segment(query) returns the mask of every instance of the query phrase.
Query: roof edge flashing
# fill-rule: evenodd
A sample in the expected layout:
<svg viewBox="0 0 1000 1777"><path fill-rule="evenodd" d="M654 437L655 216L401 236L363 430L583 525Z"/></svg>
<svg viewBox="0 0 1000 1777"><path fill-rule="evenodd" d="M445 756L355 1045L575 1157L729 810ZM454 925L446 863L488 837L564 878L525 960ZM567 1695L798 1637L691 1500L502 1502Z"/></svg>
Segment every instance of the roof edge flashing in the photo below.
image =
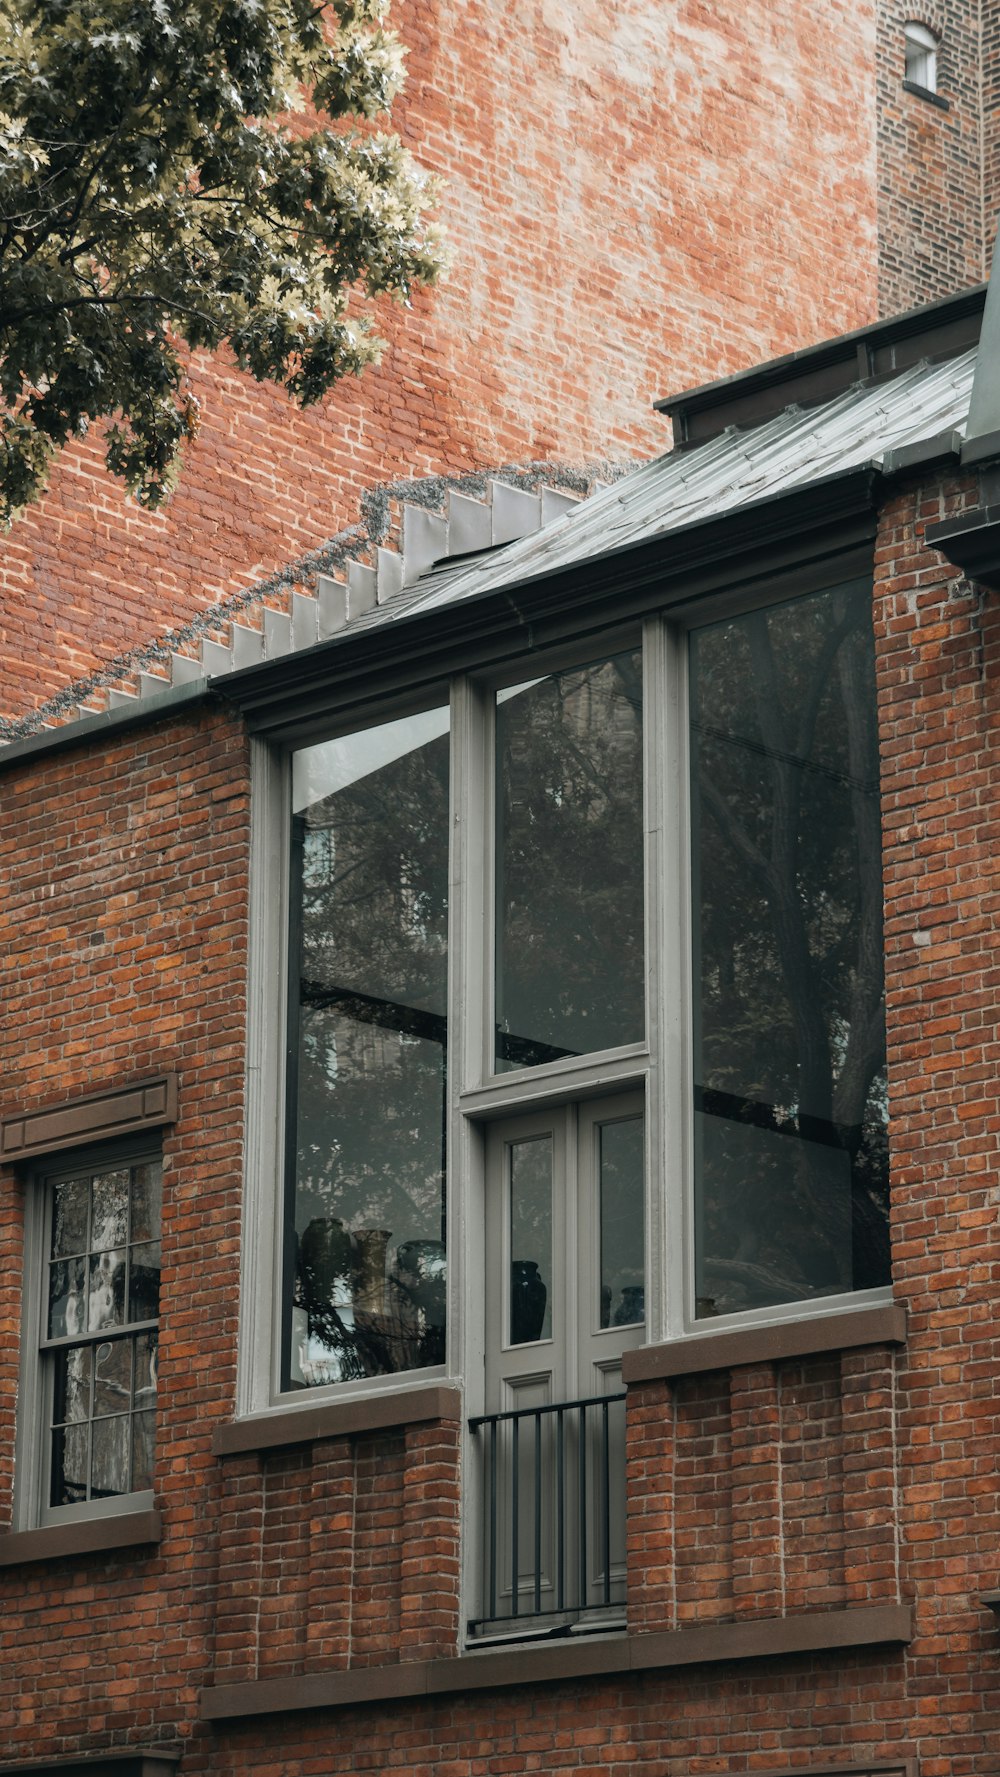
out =
<svg viewBox="0 0 1000 1777"><path fill-rule="evenodd" d="M883 382L922 362L944 361L978 344L987 290L985 283L940 300L654 402L655 409L668 415L674 423L675 447L688 448L709 441L734 424L743 429L764 423L793 405L810 406L860 385Z"/></svg>
<svg viewBox="0 0 1000 1777"><path fill-rule="evenodd" d="M169 687L162 693L135 699L135 705L111 708L0 744L0 771L43 754L51 753L120 733L134 727L146 725L206 700L215 688L206 677L187 684Z"/></svg>

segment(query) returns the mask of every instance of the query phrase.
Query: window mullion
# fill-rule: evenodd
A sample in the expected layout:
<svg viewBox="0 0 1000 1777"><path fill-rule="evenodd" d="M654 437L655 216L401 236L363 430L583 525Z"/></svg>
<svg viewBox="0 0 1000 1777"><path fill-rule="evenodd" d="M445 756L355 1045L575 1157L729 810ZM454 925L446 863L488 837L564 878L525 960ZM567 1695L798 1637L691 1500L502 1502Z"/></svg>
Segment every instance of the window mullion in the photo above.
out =
<svg viewBox="0 0 1000 1777"><path fill-rule="evenodd" d="M690 919L685 826L686 790L686 737L683 639L659 619L651 619L644 628L644 715L646 971L647 1019L650 1060L646 1120L647 1338L652 1343L682 1332L686 1286L686 1208L690 1119L688 1081L690 1068L688 959Z"/></svg>

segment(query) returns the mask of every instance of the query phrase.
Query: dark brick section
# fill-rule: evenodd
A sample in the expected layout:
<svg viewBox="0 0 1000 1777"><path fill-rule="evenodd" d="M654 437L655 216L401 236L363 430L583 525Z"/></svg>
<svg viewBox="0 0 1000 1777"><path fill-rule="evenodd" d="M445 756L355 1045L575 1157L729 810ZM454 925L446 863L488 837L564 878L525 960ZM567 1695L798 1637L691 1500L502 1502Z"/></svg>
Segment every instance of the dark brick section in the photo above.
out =
<svg viewBox="0 0 1000 1777"><path fill-rule="evenodd" d="M983 86L997 80L986 27L981 32L979 7L962 0L931 0L914 8L905 0L877 0L876 21L879 309L888 315L981 281L988 273L993 226L986 197L984 240L984 173L995 157L990 105ZM904 25L909 19L926 24L939 39L938 94L949 103L947 110L904 86Z"/></svg>

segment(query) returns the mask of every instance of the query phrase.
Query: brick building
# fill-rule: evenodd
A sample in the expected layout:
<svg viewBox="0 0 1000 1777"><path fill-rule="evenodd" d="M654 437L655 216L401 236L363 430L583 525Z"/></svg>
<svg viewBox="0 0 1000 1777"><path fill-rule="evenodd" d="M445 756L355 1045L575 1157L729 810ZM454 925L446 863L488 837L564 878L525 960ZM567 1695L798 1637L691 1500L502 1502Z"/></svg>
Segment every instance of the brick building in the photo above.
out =
<svg viewBox="0 0 1000 1777"><path fill-rule="evenodd" d="M883 322L875 310L978 278L990 171L989 20L954 6L921 20L829 11L793 42L765 8L713 29L681 7L661 41L653 10L602 12L585 51L540 14L498 52L520 76L546 46L613 123L587 169L655 167L677 107L699 94L699 162L600 259L619 294L594 284L594 218L538 257L507 314L499 234L426 307L382 375L303 422L208 364L198 371L227 407L167 519L138 516L101 480L86 447L9 550L10 583L27 601L6 632L8 743L0 754L3 1058L0 1200L7 1260L0 1283L0 1772L315 1777L379 1768L456 1777L615 1767L668 1777L787 1772L792 1777L995 1777L999 1728L995 1364L995 799L997 331L978 288ZM569 105L484 147L489 95L461 137L454 103L462 42L441 14L413 9L414 137L464 169L462 240L511 203L505 177L583 132ZM595 458L644 455L668 421L677 447L579 503ZM943 190L959 220L906 254L907 226ZM596 321L621 302L615 376L594 380ZM903 87L902 35L914 22L939 56ZM749 76L745 107L708 68L721 42ZM654 48L666 72L648 106L625 103ZM647 423L647 393L712 375ZM740 157L739 229L705 239L706 219L734 204ZM554 316L546 305L556 261L578 299ZM503 479L489 467L547 457Z"/></svg>
<svg viewBox="0 0 1000 1777"><path fill-rule="evenodd" d="M994 80L997 25L992 6L945 0L919 14L939 39L935 93L905 81L903 8L831 4L806 15L757 0L725 0L708 15L694 0L523 8L488 0L399 0L395 19L409 53L400 129L424 165L442 176L452 271L442 287L385 316L391 348L380 369L303 414L218 361L198 358L191 370L203 417L177 494L161 515L143 514L103 472L100 440L83 439L60 461L48 498L4 539L0 588L0 717L17 731L53 695L92 704L110 667L173 628L196 653L211 608L278 574L277 603L297 570L308 583L344 529L360 524L381 543L373 491L417 478L475 473L539 461L573 466L640 461L669 441L650 404L665 391L719 376L978 282L987 274L983 227L998 207Z"/></svg>
<svg viewBox="0 0 1000 1777"><path fill-rule="evenodd" d="M320 587L330 636L234 671L235 632L214 673L8 745L3 754L5 961L3 1472L3 1770L252 1773L632 1769L676 1777L759 1771L985 1777L996 1769L997 1671L995 910L996 400L975 369L983 297L977 290L672 401L679 448L542 526L542 498L502 489L407 519L409 552L378 603L351 614L362 579ZM525 535L494 551L491 528L516 512Z"/></svg>

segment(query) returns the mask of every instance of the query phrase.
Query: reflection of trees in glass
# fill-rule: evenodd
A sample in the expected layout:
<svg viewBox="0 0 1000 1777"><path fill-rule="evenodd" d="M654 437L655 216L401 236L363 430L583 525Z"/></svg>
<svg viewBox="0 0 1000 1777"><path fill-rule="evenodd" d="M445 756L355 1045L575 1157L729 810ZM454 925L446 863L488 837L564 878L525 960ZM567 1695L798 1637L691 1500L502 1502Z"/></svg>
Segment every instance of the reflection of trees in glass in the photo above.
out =
<svg viewBox="0 0 1000 1777"><path fill-rule="evenodd" d="M141 1163L129 1169L93 1173L53 1184L47 1321L52 1379L52 1428L50 1503L57 1507L144 1489L151 1485L155 1422L157 1332L154 1327L131 1335L127 1328L158 1318L160 1247L146 1237L160 1228L160 1167ZM68 1343L106 1332L112 1336Z"/></svg>
<svg viewBox="0 0 1000 1777"><path fill-rule="evenodd" d="M854 587L815 595L699 631L692 642L692 724L695 884L699 1312L709 1314L888 1281L888 1214L880 833L874 675L869 588Z"/></svg>
<svg viewBox="0 0 1000 1777"><path fill-rule="evenodd" d="M499 1067L533 1065L570 1053L584 1053L643 1039L642 733L641 655L637 651L554 675L497 700L497 1011Z"/></svg>
<svg viewBox="0 0 1000 1777"><path fill-rule="evenodd" d="M293 1212L294 1302L308 1324L301 1352L291 1357L304 1382L321 1382L442 1362L444 1331L443 1259L448 799L448 743L446 735L380 765L308 808L296 831L301 851L300 1024L297 1063L296 1170Z"/></svg>

